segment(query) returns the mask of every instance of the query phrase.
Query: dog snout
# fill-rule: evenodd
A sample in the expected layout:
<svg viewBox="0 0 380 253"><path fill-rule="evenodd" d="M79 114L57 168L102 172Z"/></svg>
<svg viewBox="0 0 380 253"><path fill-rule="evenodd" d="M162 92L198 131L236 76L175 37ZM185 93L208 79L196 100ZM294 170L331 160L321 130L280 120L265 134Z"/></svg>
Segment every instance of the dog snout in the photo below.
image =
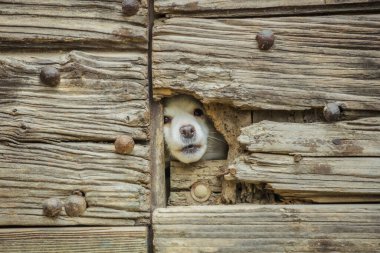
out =
<svg viewBox="0 0 380 253"><path fill-rule="evenodd" d="M182 136L185 138L192 138L195 134L195 127L192 125L185 125L181 127L180 128L179 130L181 135Z"/></svg>

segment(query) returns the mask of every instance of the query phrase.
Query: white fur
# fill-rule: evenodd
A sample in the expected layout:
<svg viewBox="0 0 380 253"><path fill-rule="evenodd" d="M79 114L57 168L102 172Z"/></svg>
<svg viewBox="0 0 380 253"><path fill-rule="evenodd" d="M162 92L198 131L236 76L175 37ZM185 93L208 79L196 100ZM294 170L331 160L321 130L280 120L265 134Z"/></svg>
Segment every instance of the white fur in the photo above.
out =
<svg viewBox="0 0 380 253"><path fill-rule="evenodd" d="M218 149L218 151L212 150L207 157L211 159L215 158L219 159L226 156L226 151L228 147L223 139L217 132L207 119L205 115L201 116L194 116L194 109L200 109L205 113L202 104L190 96L180 95L166 100L164 107L164 115L170 118L172 122L164 124L164 135L168 150L170 151L171 156L184 163L190 163L198 161L203 158L208 150L208 144L209 134L219 137L211 137L214 143L219 141L214 140L221 140L222 143L217 143L212 147ZM183 138L180 133L180 128L186 125L192 125L195 130L194 138L188 139ZM195 145L198 147L194 153L183 152L183 148L189 145Z"/></svg>
<svg viewBox="0 0 380 253"><path fill-rule="evenodd" d="M205 116L199 117L194 116L194 110L197 108L204 110L201 104L187 96L178 96L168 100L164 109L164 115L171 118L171 122L164 125L164 135L167 146L172 156L184 163L191 163L200 160L207 150L208 129ZM192 125L195 129L195 136L190 140L181 139L180 128L181 127L186 125ZM182 149L191 144L200 146L195 153L187 153L182 151Z"/></svg>

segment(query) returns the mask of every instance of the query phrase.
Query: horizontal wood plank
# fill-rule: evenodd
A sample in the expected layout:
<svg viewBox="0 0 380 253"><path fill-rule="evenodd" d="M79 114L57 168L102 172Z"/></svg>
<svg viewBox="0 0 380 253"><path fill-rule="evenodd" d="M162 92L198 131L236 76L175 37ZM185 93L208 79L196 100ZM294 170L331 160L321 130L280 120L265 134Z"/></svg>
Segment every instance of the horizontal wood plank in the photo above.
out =
<svg viewBox="0 0 380 253"><path fill-rule="evenodd" d="M300 154L304 156L326 157L331 156L337 156L342 157L347 156L358 157L380 156L380 117L374 117L350 121L345 121L334 123L312 123L308 124L300 123L292 123L264 121L256 123L242 129L242 133L238 138L239 142L250 152L254 152L291 155Z"/></svg>
<svg viewBox="0 0 380 253"><path fill-rule="evenodd" d="M378 69L380 65L380 15L338 15L334 16L288 17L261 19L221 19L173 18L157 22L154 32L153 66L155 97L159 98L177 93L191 93L204 102L218 102L245 109L303 110L313 108L323 108L327 102L342 102L343 110L380 110L380 85ZM263 29L271 29L275 35L275 45L270 51L260 51L255 40L256 34Z"/></svg>
<svg viewBox="0 0 380 253"><path fill-rule="evenodd" d="M138 140L147 140L148 134L149 116L147 82L147 56L143 53L88 53L77 51L73 51L66 54L3 54L0 58L0 140L37 141L49 141L53 140L66 141L76 140L87 141L114 141L117 135L128 134ZM61 83L56 87L50 87L42 83L39 78L39 74L43 66L54 66L61 72Z"/></svg>
<svg viewBox="0 0 380 253"><path fill-rule="evenodd" d="M153 227L155 235L154 244L156 252L174 253L181 252L224 252L228 253L239 252L321 252L377 252L380 246L380 205L295 205L291 206L275 205L238 205L236 206L207 206L179 207L155 210L153 217Z"/></svg>
<svg viewBox="0 0 380 253"><path fill-rule="evenodd" d="M239 140L249 154L240 156L234 163L237 170L236 178L241 181L252 183L266 183L267 187L284 198L296 198L316 202L380 202L380 143L379 134L380 118L368 118L359 120L328 124L316 123L307 124L299 123L280 123L263 121L242 129L242 133Z"/></svg>
<svg viewBox="0 0 380 253"><path fill-rule="evenodd" d="M32 0L27 2L20 0L7 0L1 1L0 24L0 50L30 49L44 49L42 50L67 48L76 49L123 49L130 48L147 50L147 4L145 0L143 2L138 13L130 17L123 16L121 1L99 1L95 2L87 0L64 0L60 1L52 0Z"/></svg>
<svg viewBox="0 0 380 253"><path fill-rule="evenodd" d="M184 15L196 17L244 17L249 16L253 17L262 16L291 15L325 13L335 12L372 10L379 9L380 7L377 0L325 0L282 0L260 1L251 1L239 0L235 1L219 0L199 0L195 1L183 0L157 0L155 3L155 11L161 14L167 14L171 16L175 16Z"/></svg>
<svg viewBox="0 0 380 253"><path fill-rule="evenodd" d="M0 229L0 252L4 253L29 252L34 253L47 252L68 253L66 252L99 253L118 252L141 253L147 252L147 227L92 227L90 228L26 228L4 229Z"/></svg>
<svg viewBox="0 0 380 253"><path fill-rule="evenodd" d="M131 155L120 155L115 153L113 143L85 143L63 142L47 144L35 143L0 143L0 225L7 226L37 226L86 225L128 225L145 224L149 222L150 213L150 180L149 157L149 146L136 144ZM42 216L42 204L46 199L54 197L64 201L75 190L83 191L88 206L86 212L80 217L68 217L63 210L56 220Z"/></svg>

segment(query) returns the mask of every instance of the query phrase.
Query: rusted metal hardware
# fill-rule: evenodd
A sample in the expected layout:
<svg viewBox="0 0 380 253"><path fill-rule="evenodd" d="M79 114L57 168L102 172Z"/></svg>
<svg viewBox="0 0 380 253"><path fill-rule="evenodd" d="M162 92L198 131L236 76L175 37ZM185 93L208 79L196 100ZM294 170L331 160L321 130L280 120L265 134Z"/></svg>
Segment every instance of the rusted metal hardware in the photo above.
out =
<svg viewBox="0 0 380 253"><path fill-rule="evenodd" d="M84 194L80 191L75 191L74 190L73 195L71 195L66 199L64 207L65 209L66 214L71 217L76 217L80 216L85 212L87 207L87 203L84 196L81 196Z"/></svg>
<svg viewBox="0 0 380 253"><path fill-rule="evenodd" d="M270 30L263 30L256 35L256 40L258 44L259 49L264 50L269 50L274 44L275 38L274 33Z"/></svg>
<svg viewBox="0 0 380 253"><path fill-rule="evenodd" d="M60 82L60 74L59 70L52 66L46 66L41 69L40 75L40 79L43 83L48 85L51 86L57 86Z"/></svg>
<svg viewBox="0 0 380 253"><path fill-rule="evenodd" d="M54 218L59 216L62 209L63 205L60 199L56 198L49 198L43 202L42 209L43 207L43 215L47 217Z"/></svg>
<svg viewBox="0 0 380 253"><path fill-rule="evenodd" d="M204 181L198 181L194 183L191 188L191 195L193 199L199 202L203 202L207 201L210 197L211 195L211 191L210 187L208 183Z"/></svg>
<svg viewBox="0 0 380 253"><path fill-rule="evenodd" d="M129 154L133 151L135 143L132 137L131 137L127 135L122 135L117 137L114 143L115 148L115 152L119 154Z"/></svg>
<svg viewBox="0 0 380 253"><path fill-rule="evenodd" d="M323 112L324 116L326 120L326 121L330 122L334 121L338 121L340 119L341 113L341 109L338 103L329 103L324 107Z"/></svg>
<svg viewBox="0 0 380 253"><path fill-rule="evenodd" d="M295 154L293 158L294 158L294 162L298 162L297 163L301 161L303 158L301 154Z"/></svg>
<svg viewBox="0 0 380 253"><path fill-rule="evenodd" d="M123 0L122 3L122 11L125 16L132 16L136 14L139 10L140 6L140 2L137 0Z"/></svg>

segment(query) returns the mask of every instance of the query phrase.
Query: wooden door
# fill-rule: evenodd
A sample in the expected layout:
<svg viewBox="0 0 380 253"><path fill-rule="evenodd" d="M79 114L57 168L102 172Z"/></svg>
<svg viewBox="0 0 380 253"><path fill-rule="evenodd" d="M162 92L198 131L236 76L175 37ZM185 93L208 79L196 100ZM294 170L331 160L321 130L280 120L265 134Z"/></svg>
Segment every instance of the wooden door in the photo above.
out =
<svg viewBox="0 0 380 253"><path fill-rule="evenodd" d="M41 0L37 1L5 1L0 4L0 158L0 226L8 228L0 228L0 252L147 252L147 226L150 222L150 169L148 79L148 3L136 1L136 5L125 5L118 1L60 1ZM122 134L134 138L134 149L126 155L115 152L114 141ZM56 217L46 217L53 214L43 211L45 201L51 198L65 206ZM53 205L48 208L60 208ZM74 225L79 227L61 227Z"/></svg>
<svg viewBox="0 0 380 253"><path fill-rule="evenodd" d="M168 200L169 208L159 208L153 213L154 243L156 252L375 252L379 249L380 148L379 129L380 103L379 54L380 42L379 3L364 1L239 1L155 1L155 8L161 15L161 19L155 21L153 33L153 60L154 94L156 99L184 93L192 95L203 102L217 130L223 134L229 145L228 159L221 161L206 161L189 165L173 162L170 168L170 189ZM205 198L197 198L194 194L199 184L203 184Z"/></svg>

